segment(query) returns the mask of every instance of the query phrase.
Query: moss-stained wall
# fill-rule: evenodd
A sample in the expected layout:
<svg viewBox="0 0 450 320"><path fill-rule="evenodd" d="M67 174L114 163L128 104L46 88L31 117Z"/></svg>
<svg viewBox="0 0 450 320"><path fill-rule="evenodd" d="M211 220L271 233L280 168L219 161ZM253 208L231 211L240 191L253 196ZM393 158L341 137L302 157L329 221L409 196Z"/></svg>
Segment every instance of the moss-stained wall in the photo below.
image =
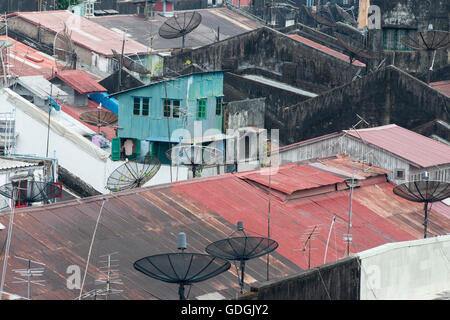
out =
<svg viewBox="0 0 450 320"><path fill-rule="evenodd" d="M359 68L344 61L312 48L277 31L265 27L206 46L164 58L164 70L182 70L188 61L196 64L207 70L227 69L235 73L248 69L256 69L265 70L276 75L286 83L303 89L307 85L317 88L321 91L339 86L351 80Z"/></svg>
<svg viewBox="0 0 450 320"><path fill-rule="evenodd" d="M336 262L323 265L319 267L304 271L298 273L287 277L257 284L251 286L251 292L238 298L241 300L359 300L360 296L360 271L359 262L357 257L347 257Z"/></svg>
<svg viewBox="0 0 450 320"><path fill-rule="evenodd" d="M411 129L435 119L441 119L445 121L449 121L448 107L450 98L446 96L406 73L392 66L390 66L377 72L330 91L322 95L286 108L281 122L285 125L280 130L280 141L284 144L288 144L330 133L337 131L348 129L358 121L356 114L360 115L372 126L376 126L394 123L407 129Z"/></svg>

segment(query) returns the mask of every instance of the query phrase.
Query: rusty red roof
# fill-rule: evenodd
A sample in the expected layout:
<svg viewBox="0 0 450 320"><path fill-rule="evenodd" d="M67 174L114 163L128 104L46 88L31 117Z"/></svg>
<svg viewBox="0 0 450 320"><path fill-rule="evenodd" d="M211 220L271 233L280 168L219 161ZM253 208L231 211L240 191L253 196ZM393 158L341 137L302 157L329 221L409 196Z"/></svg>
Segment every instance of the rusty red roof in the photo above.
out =
<svg viewBox="0 0 450 320"><path fill-rule="evenodd" d="M437 141L391 123L388 125L371 128L354 130L343 130L348 134L358 139L363 139L370 144L376 146L402 158L417 166L424 168L444 164L450 163L450 146L444 144Z"/></svg>
<svg viewBox="0 0 450 320"><path fill-rule="evenodd" d="M34 76L41 75L48 79L52 77L52 73L58 69L63 67L62 65L56 62L54 58L9 37L4 36L0 36L0 40L7 40L13 44L8 50L9 55L6 55L6 48L3 49L4 59L10 65L6 64L4 65L7 70L9 65L9 71L12 75L21 76Z"/></svg>
<svg viewBox="0 0 450 320"><path fill-rule="evenodd" d="M123 281L123 293L115 298L128 299L177 299L177 287L144 276L133 269L132 262L146 255L175 251L177 232L187 232L188 250L201 253L209 243L229 236L238 221L243 221L245 229L249 234L266 235L269 201L266 178L258 179L253 171L191 180L164 185L137 189L43 206L16 209L10 254L31 258L46 264L45 275L47 287L33 287L37 299L74 299L78 292L66 288L66 268L71 265L85 266L91 238L103 199L107 198L94 244L85 288L92 291L95 279L99 274L99 255L119 251L119 272ZM272 280L308 267L308 251L301 251L305 237L303 233L318 225L318 232L311 244L311 267L324 264L324 255L329 233L330 238L325 261L331 262L346 256L346 243L342 238L347 231L350 191L342 176L335 173L336 167L348 173L353 159L337 155L315 163L282 165L272 178L277 182L277 195L270 198L270 236L280 244L271 257L270 271ZM361 177L353 193L350 253L360 252L386 243L423 238L423 205L400 198L391 191L395 185L387 181L383 169L375 167L368 171L356 166L356 174ZM228 272L192 287L190 298L217 291L227 297L234 296L238 287L233 267ZM450 230L450 219L432 210L429 220L429 236L447 234ZM248 262L248 282L266 280L266 258L262 257ZM21 267L19 261L10 258L5 290L20 294L26 290L23 285L12 284L12 269ZM8 225L8 213L0 217L0 224ZM306 188L302 177L318 186ZM281 179L290 173L300 179ZM336 220L330 234L333 216ZM4 233L0 233L0 240L4 240ZM261 173L268 173L266 167Z"/></svg>
<svg viewBox="0 0 450 320"><path fill-rule="evenodd" d="M290 34L289 37L303 43L304 44L321 51L327 54L350 63L350 57L337 51L332 49L313 41L299 35L294 34ZM367 66L362 62L358 60L355 60L351 63L354 65L363 67Z"/></svg>
<svg viewBox="0 0 450 320"><path fill-rule="evenodd" d="M73 14L66 10L54 10L56 11L24 12L17 12L9 16L16 16L26 21L36 25L40 25L41 28L48 30L54 33L61 32L64 28L64 23L67 25L73 41L77 45L85 48L106 57L112 57L112 49L121 52L123 40L123 35L108 29L86 18ZM133 40L128 38L124 49L124 55L139 54L145 54L149 52L147 47Z"/></svg>
<svg viewBox="0 0 450 320"><path fill-rule="evenodd" d="M63 81L71 87L81 94L85 94L103 92L107 92L107 89L106 89L96 81L88 74L82 70L77 69L73 70L59 70L53 75Z"/></svg>
<svg viewBox="0 0 450 320"><path fill-rule="evenodd" d="M442 93L449 97L450 97L450 80L447 80L443 81L435 82L428 84L431 86Z"/></svg>

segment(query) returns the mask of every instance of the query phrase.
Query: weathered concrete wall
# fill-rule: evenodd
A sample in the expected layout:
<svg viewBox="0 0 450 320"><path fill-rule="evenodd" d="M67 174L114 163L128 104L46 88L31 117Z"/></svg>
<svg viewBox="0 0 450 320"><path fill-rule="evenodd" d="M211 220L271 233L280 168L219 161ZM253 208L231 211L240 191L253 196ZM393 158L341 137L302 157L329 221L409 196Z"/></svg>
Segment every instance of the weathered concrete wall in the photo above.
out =
<svg viewBox="0 0 450 320"><path fill-rule="evenodd" d="M380 0L370 0L371 4L379 6L381 11L382 28L408 28L420 31L426 30L429 24L432 24L434 30L449 31L449 22L450 2L447 0L394 0L390 1ZM405 70L405 71L414 73L427 71L431 63L427 52L422 52L412 51L407 52L397 51L385 51L383 56L387 58L386 63L394 65ZM449 50L441 50L437 52L434 67L434 71L444 67L450 63ZM379 37L375 45L382 47Z"/></svg>
<svg viewBox="0 0 450 320"><path fill-rule="evenodd" d="M60 166L58 166L59 177L59 181L68 187L81 197L87 197L92 196L99 195L102 194L85 182L78 177L73 174L66 169Z"/></svg>
<svg viewBox="0 0 450 320"><path fill-rule="evenodd" d="M265 128L264 116L265 114L265 98L259 98L255 99L251 99L236 101L229 102L225 107L224 111L225 121L225 129L236 129L244 127L253 126L259 128Z"/></svg>
<svg viewBox="0 0 450 320"><path fill-rule="evenodd" d="M359 289L360 279L359 260L355 257L347 257L336 262L330 263L283 278L257 284L251 286L251 292L240 297L239 300L359 300Z"/></svg>
<svg viewBox="0 0 450 320"><path fill-rule="evenodd" d="M252 69L256 68L278 74L284 82L296 87L308 89L304 86L310 85L317 87L322 93L324 89L336 87L351 80L358 68L344 61L314 49L275 30L264 27L213 44L178 54L164 59L164 70L181 70L188 60L207 70L227 69L234 73L238 73L246 69Z"/></svg>
<svg viewBox="0 0 450 320"><path fill-rule="evenodd" d="M435 119L449 120L449 116L444 106L449 103L450 98L404 72L391 66L330 91L315 98L309 99L294 106L285 108L285 112L281 121L283 125L280 129L280 141L284 144L289 144L337 131L347 129L357 122L356 114L360 115L372 126L383 125L393 123L411 130L420 125Z"/></svg>
<svg viewBox="0 0 450 320"><path fill-rule="evenodd" d="M38 2L35 0L3 0L1 1L0 2L0 14L9 13L20 11L36 11L38 8Z"/></svg>
<svg viewBox="0 0 450 320"><path fill-rule="evenodd" d="M438 299L442 293L450 289L450 235L442 236L418 240L386 244L357 254L361 261L361 275L360 296L361 300L382 300L393 299L397 300L428 299Z"/></svg>
<svg viewBox="0 0 450 320"><path fill-rule="evenodd" d="M264 97L266 106L264 116L265 118L264 123L266 128L280 129L285 125L279 121L283 118L284 108L287 106L293 105L306 100L307 97L293 92L268 85L242 77L242 76L230 73L226 73L224 77L224 96L226 101L235 100L235 96L234 91L237 91L247 98L252 99ZM231 87L235 90L230 90Z"/></svg>

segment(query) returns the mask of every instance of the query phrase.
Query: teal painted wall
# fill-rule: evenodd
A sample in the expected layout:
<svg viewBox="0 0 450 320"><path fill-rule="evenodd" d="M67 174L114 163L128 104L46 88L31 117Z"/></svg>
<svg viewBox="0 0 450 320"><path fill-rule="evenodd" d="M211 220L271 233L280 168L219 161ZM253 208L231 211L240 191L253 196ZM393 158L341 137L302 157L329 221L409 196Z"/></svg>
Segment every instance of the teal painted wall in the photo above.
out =
<svg viewBox="0 0 450 320"><path fill-rule="evenodd" d="M220 116L216 116L216 97L223 96L223 72L210 73L198 74L180 77L176 79L125 92L119 95L115 96L119 101L118 122L118 126L124 129L118 129L118 136L122 138L134 138L142 140L148 139L158 141L168 141L168 138L174 130L181 128L185 128L189 130L192 138L194 135L194 123L197 119L197 99L202 98L207 98L206 119L201 121L203 134L207 129L216 128L222 133L222 127L223 109ZM169 99L175 99L180 100L180 107L181 113L179 118L167 118L163 116L163 101L166 97ZM146 97L150 98L149 116L139 116L133 114L133 105L134 97ZM170 129L168 132L168 125Z"/></svg>

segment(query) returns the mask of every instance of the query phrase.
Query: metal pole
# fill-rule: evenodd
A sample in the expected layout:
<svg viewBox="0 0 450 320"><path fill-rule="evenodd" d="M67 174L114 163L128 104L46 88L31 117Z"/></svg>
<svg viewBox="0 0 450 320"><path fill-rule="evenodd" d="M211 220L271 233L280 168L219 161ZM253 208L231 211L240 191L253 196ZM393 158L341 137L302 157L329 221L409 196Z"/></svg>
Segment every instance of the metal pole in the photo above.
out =
<svg viewBox="0 0 450 320"><path fill-rule="evenodd" d="M51 108L52 108L50 103L49 101L49 105L48 120L48 130L47 141L46 154L47 159L48 157L49 141L50 125L50 120Z"/></svg>
<svg viewBox="0 0 450 320"><path fill-rule="evenodd" d="M308 261L308 269L310 269L310 265L311 249L311 238L310 236L309 242L309 246Z"/></svg>
<svg viewBox="0 0 450 320"><path fill-rule="evenodd" d="M15 202L16 188L17 187L13 186L12 201L12 205L10 214L10 218L8 227L8 231L6 243L6 248L4 257L4 261L2 271L2 276L0 288L0 300L2 300L6 273L9 253L10 244L12 235L12 229L13 223Z"/></svg>
<svg viewBox="0 0 450 320"><path fill-rule="evenodd" d="M27 277L27 298L30 299L30 289L31 273L31 260L28 260L28 264Z"/></svg>
<svg viewBox="0 0 450 320"><path fill-rule="evenodd" d="M178 290L179 296L179 300L186 300L185 296L184 295L184 285L185 284L181 283L179 285L179 292Z"/></svg>
<svg viewBox="0 0 450 320"><path fill-rule="evenodd" d="M241 275L240 286L240 293L243 294L244 280L245 266L245 262L246 261L242 260L240 262Z"/></svg>
<svg viewBox="0 0 450 320"><path fill-rule="evenodd" d="M427 226L428 222L427 224L428 216L428 202L425 202L424 207L425 212L424 225L424 238L427 238Z"/></svg>
<svg viewBox="0 0 450 320"><path fill-rule="evenodd" d="M270 239L270 218L271 200L271 160L269 163L269 186L268 205L268 218L267 222L268 230L268 239ZM268 253L267 256L267 273L266 278L268 282L269 279L269 263L270 253Z"/></svg>

